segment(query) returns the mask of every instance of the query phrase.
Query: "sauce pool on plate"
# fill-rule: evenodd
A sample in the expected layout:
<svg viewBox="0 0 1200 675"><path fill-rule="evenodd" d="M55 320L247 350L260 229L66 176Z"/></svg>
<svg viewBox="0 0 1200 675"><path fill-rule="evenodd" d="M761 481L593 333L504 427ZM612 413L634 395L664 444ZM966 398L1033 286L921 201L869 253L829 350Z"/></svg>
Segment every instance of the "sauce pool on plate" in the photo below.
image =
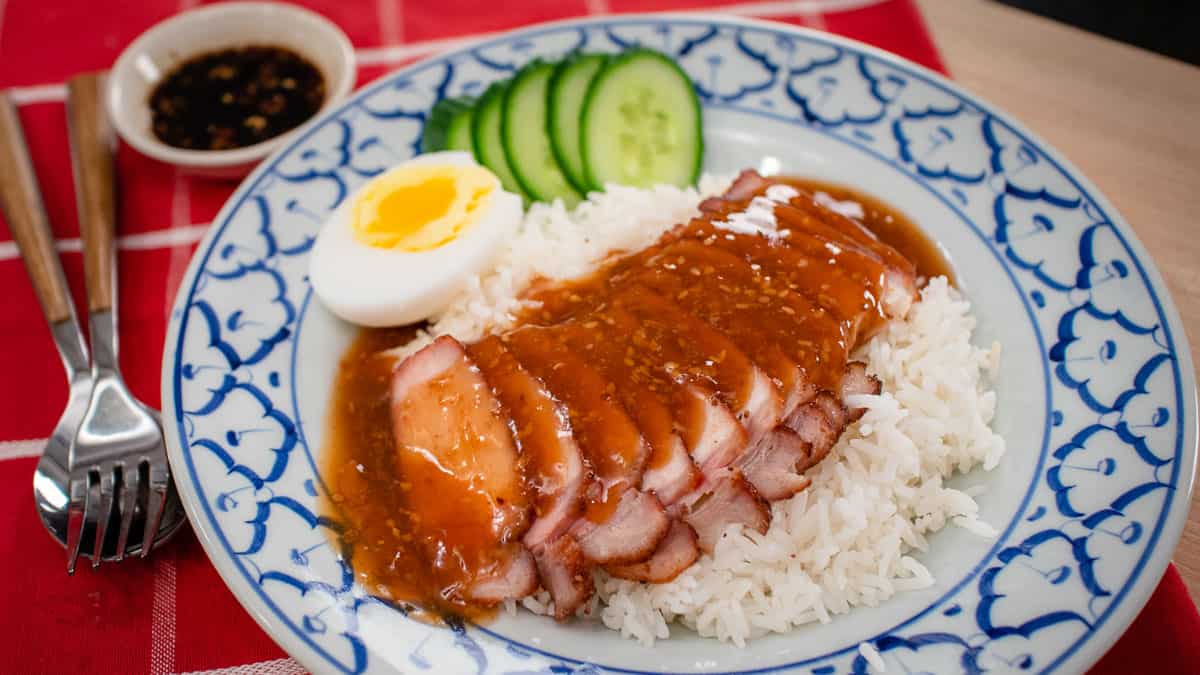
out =
<svg viewBox="0 0 1200 675"><path fill-rule="evenodd" d="M319 69L294 51L274 46L246 46L204 53L188 59L168 73L152 92L149 101L152 114L152 130L159 140L173 147L194 150L226 150L254 145L284 133L307 121L319 110L325 99L325 81Z"/></svg>
<svg viewBox="0 0 1200 675"><path fill-rule="evenodd" d="M337 541L353 568L357 580L370 592L413 610L412 616L436 622L448 617L476 620L490 617L495 610L459 601L435 578L407 524L413 515L404 506L403 476L398 475L389 394L395 361L378 353L407 343L415 334L415 326L397 328L362 329L341 362L335 382L328 420L328 437L322 452L322 475L330 492L324 507L346 528ZM936 244L902 214L877 199L838 185L790 178L785 181L812 193L822 192L837 200L857 202L863 208L861 222L881 239L915 263L917 275L926 279L945 274L953 284L952 270Z"/></svg>
<svg viewBox="0 0 1200 675"><path fill-rule="evenodd" d="M356 580L368 591L409 609L413 616L436 622L441 617L483 618L490 612L452 601L440 594L433 572L425 562L419 543L409 534L411 513L405 508L403 477L397 474L389 393L394 360L378 356L381 351L406 343L415 336L415 327L362 329L341 362L334 385L328 428L329 440L323 450L322 475L329 490L323 508L345 526L337 543L353 567Z"/></svg>
<svg viewBox="0 0 1200 675"><path fill-rule="evenodd" d="M862 208L862 217L858 219L881 240L896 249L915 264L918 276L928 279L944 275L952 286L957 284L954 272L942 249L905 215L879 199L839 184L799 178L788 178L783 180L810 193L824 193L839 201L857 202Z"/></svg>

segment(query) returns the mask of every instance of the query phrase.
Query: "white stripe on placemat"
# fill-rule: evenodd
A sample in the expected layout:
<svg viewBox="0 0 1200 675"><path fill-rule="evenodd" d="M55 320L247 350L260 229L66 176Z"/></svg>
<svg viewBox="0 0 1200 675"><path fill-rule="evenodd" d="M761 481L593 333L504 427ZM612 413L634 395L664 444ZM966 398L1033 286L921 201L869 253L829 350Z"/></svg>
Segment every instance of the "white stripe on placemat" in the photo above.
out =
<svg viewBox="0 0 1200 675"><path fill-rule="evenodd" d="M66 99L66 84L58 83L21 87L15 87L10 90L13 101L17 105L27 105L48 102L60 102Z"/></svg>
<svg viewBox="0 0 1200 675"><path fill-rule="evenodd" d="M7 0L0 0L0 37L3 33L3 26L6 12L7 4Z"/></svg>
<svg viewBox="0 0 1200 675"><path fill-rule="evenodd" d="M176 554L174 548L158 552L154 565L154 578L151 614L150 655L150 675L165 675L171 672L174 665L176 630Z"/></svg>
<svg viewBox="0 0 1200 675"><path fill-rule="evenodd" d="M800 14L799 17L805 26L819 30L827 30L827 24L824 17L825 15L820 12L805 12L807 13Z"/></svg>
<svg viewBox="0 0 1200 675"><path fill-rule="evenodd" d="M49 439L47 438L41 438L39 439L32 439L0 442L0 461L21 458L39 456L44 448Z"/></svg>
<svg viewBox="0 0 1200 675"><path fill-rule="evenodd" d="M181 673L177 675L303 675L308 672L298 663L291 658L283 658L232 667L200 671L190 671Z"/></svg>
<svg viewBox="0 0 1200 675"><path fill-rule="evenodd" d="M118 247L128 250L139 250L188 245L195 243L202 239L209 229L209 223L187 225L166 230L159 230L128 235L118 238Z"/></svg>
<svg viewBox="0 0 1200 675"><path fill-rule="evenodd" d="M399 45L403 40L403 21L400 0L376 0L376 12L380 35L381 44L385 46Z"/></svg>
<svg viewBox="0 0 1200 675"><path fill-rule="evenodd" d="M824 14L855 10L883 3L889 0L794 0L788 1L742 3L725 6L719 6L693 11L702 12L706 11L726 14L744 15L765 17L804 14Z"/></svg>
<svg viewBox="0 0 1200 675"><path fill-rule="evenodd" d="M142 250L190 245L199 241L209 229L209 223L188 225L183 227L152 231L122 236L118 238L118 248L125 250ZM82 251L82 241L78 238L64 238L56 240L56 248L61 253L77 253ZM0 242L0 261L20 258L19 250L13 241Z"/></svg>
<svg viewBox="0 0 1200 675"><path fill-rule="evenodd" d="M779 1L739 3L723 6L677 11L681 13L714 12L733 15L768 18L778 16L799 15L807 20L814 19L808 25L824 26L823 14L860 9L879 4L888 0L783 0ZM491 32L445 38L374 48L365 48L356 50L358 65L365 66L393 64L419 55L448 50L480 39L494 36L501 33ZM13 99L19 106L49 102L62 102L66 96L66 86L60 83L11 88ZM589 12L598 13L596 9L607 4L607 0L586 0Z"/></svg>
<svg viewBox="0 0 1200 675"><path fill-rule="evenodd" d="M172 193L170 220L170 231L182 229L191 221L191 214L190 191L188 183L184 178L182 171L176 169L174 175L174 185Z"/></svg>
<svg viewBox="0 0 1200 675"><path fill-rule="evenodd" d="M191 257L191 247L176 246L170 249L165 281L167 291L164 296L163 316L170 316L174 300L174 292L182 281ZM186 225L191 219L190 187L182 172L177 170L175 176L175 183L173 191L171 231L186 232L190 226Z"/></svg>
<svg viewBox="0 0 1200 675"><path fill-rule="evenodd" d="M436 52L448 51L458 47L498 33L481 33L477 34L451 37L376 48L365 48L356 50L358 65L363 66L388 65L418 56Z"/></svg>
<svg viewBox="0 0 1200 675"><path fill-rule="evenodd" d="M611 11L608 0L585 0L585 5L589 14L592 15L601 15L610 13Z"/></svg>

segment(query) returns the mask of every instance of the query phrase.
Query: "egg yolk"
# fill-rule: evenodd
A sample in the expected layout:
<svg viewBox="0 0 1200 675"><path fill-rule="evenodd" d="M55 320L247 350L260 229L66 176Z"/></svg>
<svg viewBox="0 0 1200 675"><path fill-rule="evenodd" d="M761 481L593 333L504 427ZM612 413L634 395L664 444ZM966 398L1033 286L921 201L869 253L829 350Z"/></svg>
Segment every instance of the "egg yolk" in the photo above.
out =
<svg viewBox="0 0 1200 675"><path fill-rule="evenodd" d="M413 252L434 249L451 241L478 219L480 208L497 186L497 179L488 171L476 166L417 166L398 169L378 177L366 186L354 204L352 224L356 240L368 246Z"/></svg>

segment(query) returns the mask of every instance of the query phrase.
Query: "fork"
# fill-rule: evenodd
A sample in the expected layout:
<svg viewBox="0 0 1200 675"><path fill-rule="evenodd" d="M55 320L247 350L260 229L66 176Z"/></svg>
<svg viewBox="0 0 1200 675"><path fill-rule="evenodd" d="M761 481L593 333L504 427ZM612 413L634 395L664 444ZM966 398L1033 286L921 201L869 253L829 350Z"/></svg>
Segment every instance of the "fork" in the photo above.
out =
<svg viewBox="0 0 1200 675"><path fill-rule="evenodd" d="M104 74L87 74L74 77L68 84L67 114L80 227L84 248L84 264L88 301L93 387L89 404L72 442L69 476L68 534L68 573L73 573L82 545L85 528L94 532L92 567L101 565L111 521L119 521L114 560L120 562L131 549L128 544L135 513L142 514L141 557L145 557L154 546L172 482L158 413L138 401L128 390L119 371L115 260L115 192L113 161L115 139L103 106Z"/></svg>

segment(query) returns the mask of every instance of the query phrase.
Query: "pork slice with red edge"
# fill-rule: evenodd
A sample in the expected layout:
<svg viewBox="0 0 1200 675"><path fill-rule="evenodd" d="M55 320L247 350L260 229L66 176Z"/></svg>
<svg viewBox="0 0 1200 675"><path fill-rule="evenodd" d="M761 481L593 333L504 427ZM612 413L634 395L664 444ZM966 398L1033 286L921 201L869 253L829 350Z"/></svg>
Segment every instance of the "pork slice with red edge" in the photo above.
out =
<svg viewBox="0 0 1200 675"><path fill-rule="evenodd" d="M701 479L701 474L692 459L682 439L678 434L673 433L666 437L665 443L656 446L643 476L641 489L654 494L664 506L673 503L696 487Z"/></svg>
<svg viewBox="0 0 1200 675"><path fill-rule="evenodd" d="M585 486L588 479L582 456L573 434L568 413L563 405L511 355L498 338L491 335L466 348L504 407L521 456L525 482L529 486L534 508L534 520L522 541L533 551L564 533L581 513Z"/></svg>
<svg viewBox="0 0 1200 675"><path fill-rule="evenodd" d="M748 439L745 431L730 410L717 399L715 394L698 385L686 384L679 391L676 401L680 432L696 464L705 476L718 471L733 462L746 446Z"/></svg>
<svg viewBox="0 0 1200 675"><path fill-rule="evenodd" d="M668 353L681 370L702 373L720 388L746 433L748 441L734 462L764 498L775 500L789 497L807 486L808 482L795 468L807 463L810 448L794 431L781 425L784 399L777 384L728 336L683 309L667 298L641 286L635 285L615 297L614 302L638 314L644 326L655 320L665 325L658 340L687 342L692 349L676 349ZM697 259L725 265L730 268L742 268L747 275L755 273L749 263L730 254L690 242L676 245L679 250L691 249Z"/></svg>
<svg viewBox="0 0 1200 675"><path fill-rule="evenodd" d="M409 527L445 596L485 605L526 596L536 588L536 573L531 557L520 541L528 527L530 505L521 470L520 459L500 404L459 342L445 335L403 361L394 372L390 388L393 432L396 443L395 463L402 480L400 496L406 513L412 514Z"/></svg>
<svg viewBox="0 0 1200 675"><path fill-rule="evenodd" d="M650 452L635 423L609 392L608 381L580 357L565 346L546 327L526 326L504 336L504 343L525 369L536 377L566 407L576 441L595 480L589 486L584 497L584 510L569 529L589 561L597 564L633 562L647 558L668 531L669 521L660 502L654 496L639 490Z"/></svg>
<svg viewBox="0 0 1200 675"><path fill-rule="evenodd" d="M819 392L809 401L793 410L783 426L757 439L735 463L763 496L771 501L787 498L807 487L811 481L802 474L826 456L843 432L848 423L858 420L866 410L848 406L847 398L857 395L876 395L882 390L880 381L868 373L864 362L852 361L846 365L840 388L840 398L828 392Z"/></svg>
<svg viewBox="0 0 1200 675"><path fill-rule="evenodd" d="M640 328L665 362L663 367L683 373L716 391L745 429L750 440L776 424L781 419L783 400L775 384L730 337L685 309L674 299L643 285L635 283L623 288L614 297L613 303L633 315ZM688 247L695 242L678 242L667 249ZM692 251L701 254L711 252L696 244ZM682 275L687 273L675 268L674 273Z"/></svg>
<svg viewBox="0 0 1200 675"><path fill-rule="evenodd" d="M644 562L625 565L609 565L605 568L612 576L624 579L652 583L666 583L673 580L696 561L700 554L697 535L691 526L679 520L674 520L666 538L660 543L653 556Z"/></svg>
<svg viewBox="0 0 1200 675"><path fill-rule="evenodd" d="M637 330L636 324L628 314L607 307L573 320L546 328L608 381L609 395L623 406L650 447L650 453L642 478L641 489L655 494L663 505L668 505L691 490L699 483L700 475L676 429L676 422L669 402L670 396L665 378L654 378L651 370L641 368L628 355L636 352L636 346L628 342L629 336Z"/></svg>
<svg viewBox="0 0 1200 675"><path fill-rule="evenodd" d="M761 192L773 182L769 179L762 176L757 172L751 169L746 169L741 172L721 196L707 199L701 202L699 207L702 212L709 213L719 213L737 207L739 202L746 202Z"/></svg>
<svg viewBox="0 0 1200 675"><path fill-rule="evenodd" d="M841 386L841 398L843 405L847 408L849 421L856 421L865 413L865 409L858 407L851 407L848 401L849 397L859 395L878 395L882 388L881 382L875 377L869 374L865 363L858 361L853 361L847 364Z"/></svg>
<svg viewBox="0 0 1200 675"><path fill-rule="evenodd" d="M789 498L809 485L810 481L802 472L811 465L811 445L790 428L780 426L763 434L736 460L735 465L762 496L771 501Z"/></svg>
<svg viewBox="0 0 1200 675"><path fill-rule="evenodd" d="M813 400L798 407L784 423L809 445L809 455L807 461L798 468L802 471L814 465L825 457L842 434L848 417L844 407L832 394L821 390Z"/></svg>
<svg viewBox="0 0 1200 675"><path fill-rule="evenodd" d="M594 592L594 584L591 570L579 545L571 535L565 534L541 547L535 556L540 579L544 588L549 592L555 605L554 612L555 618L561 621L573 616L579 608L587 602Z"/></svg>
<svg viewBox="0 0 1200 675"><path fill-rule="evenodd" d="M512 553L505 558L503 564L496 565L491 572L480 576L468 589L470 599L477 603L488 605L497 604L506 600L522 598L533 593L538 587L539 578L534 558L526 548L509 547Z"/></svg>
<svg viewBox="0 0 1200 675"><path fill-rule="evenodd" d="M851 408L846 402L849 397L856 395L876 395L882 390L880 381L868 373L864 362L852 361L846 366L840 388L840 398L828 392L820 392L808 402L796 408L782 427L757 439L735 463L763 496L771 501L787 498L807 487L810 481L802 473L824 458L844 431L846 425L860 418L865 411L861 408Z"/></svg>
<svg viewBox="0 0 1200 675"><path fill-rule="evenodd" d="M769 504L744 477L739 470L730 468L710 478L699 488L675 506L683 520L696 531L699 546L702 551L711 553L720 537L731 525L739 524L744 528L764 534L770 524L771 516Z"/></svg>
<svg viewBox="0 0 1200 675"><path fill-rule="evenodd" d="M611 514L606 514L603 520L595 521L586 514L575 521L568 533L575 538L588 560L598 564L622 564L644 560L652 554L669 529L670 521L658 500L652 495L634 488L626 488L620 494L616 505Z"/></svg>

